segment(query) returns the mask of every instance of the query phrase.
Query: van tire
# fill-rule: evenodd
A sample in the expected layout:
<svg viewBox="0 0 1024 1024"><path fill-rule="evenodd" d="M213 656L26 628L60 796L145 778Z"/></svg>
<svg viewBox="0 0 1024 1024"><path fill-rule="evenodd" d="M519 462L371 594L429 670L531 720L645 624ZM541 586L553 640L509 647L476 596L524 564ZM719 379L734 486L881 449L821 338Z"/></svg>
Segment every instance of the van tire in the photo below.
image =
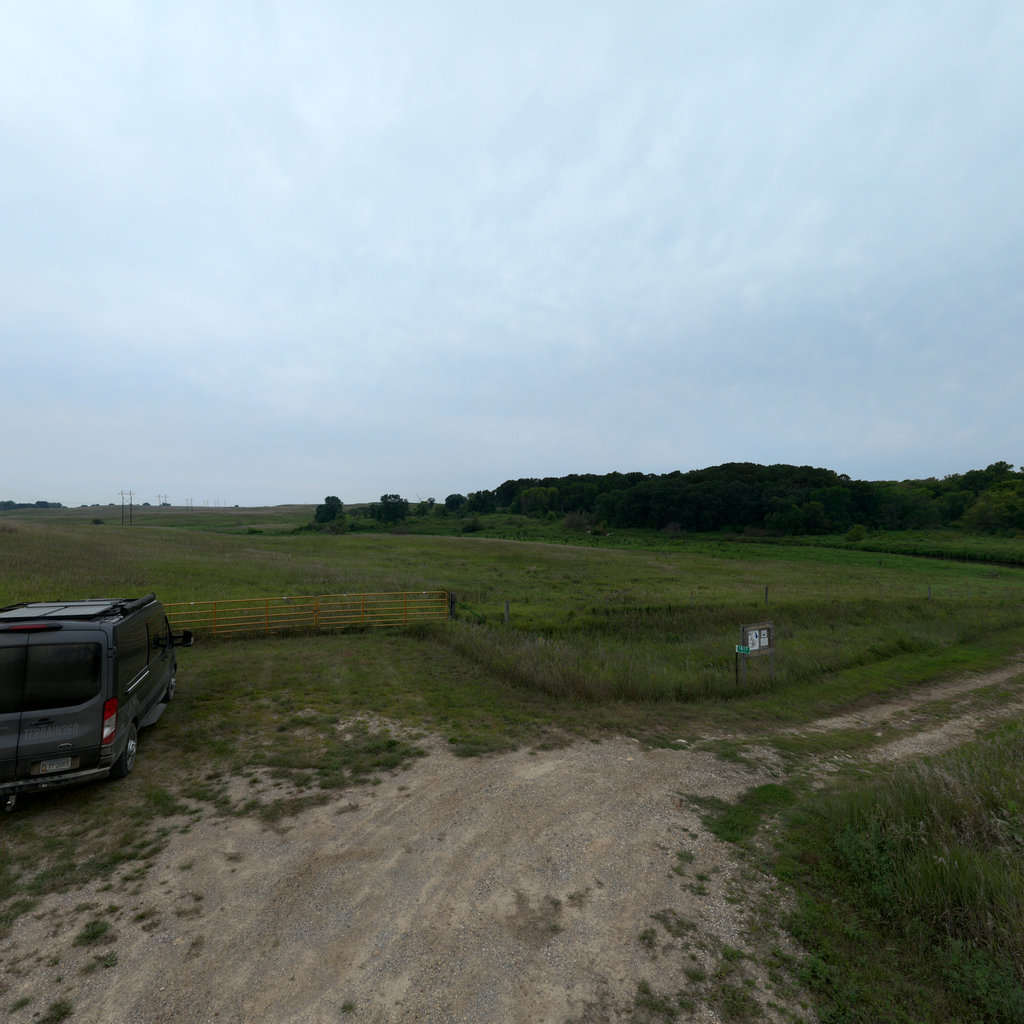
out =
<svg viewBox="0 0 1024 1024"><path fill-rule="evenodd" d="M137 753L138 737L138 729L134 721L129 725L127 742L123 751L111 770L110 777L116 779L125 777L132 771Z"/></svg>
<svg viewBox="0 0 1024 1024"><path fill-rule="evenodd" d="M170 703L174 696L176 685L176 664L172 664L171 671L166 690L161 702L165 704Z"/></svg>

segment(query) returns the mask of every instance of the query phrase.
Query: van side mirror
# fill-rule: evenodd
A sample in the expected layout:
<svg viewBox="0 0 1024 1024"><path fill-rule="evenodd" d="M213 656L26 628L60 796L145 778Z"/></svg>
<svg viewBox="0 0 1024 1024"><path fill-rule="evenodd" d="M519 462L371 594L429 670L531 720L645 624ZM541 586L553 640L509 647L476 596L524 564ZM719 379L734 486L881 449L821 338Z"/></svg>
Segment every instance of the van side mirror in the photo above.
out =
<svg viewBox="0 0 1024 1024"><path fill-rule="evenodd" d="M171 634L171 646L190 647L193 645L193 634L191 630L184 630L178 634Z"/></svg>

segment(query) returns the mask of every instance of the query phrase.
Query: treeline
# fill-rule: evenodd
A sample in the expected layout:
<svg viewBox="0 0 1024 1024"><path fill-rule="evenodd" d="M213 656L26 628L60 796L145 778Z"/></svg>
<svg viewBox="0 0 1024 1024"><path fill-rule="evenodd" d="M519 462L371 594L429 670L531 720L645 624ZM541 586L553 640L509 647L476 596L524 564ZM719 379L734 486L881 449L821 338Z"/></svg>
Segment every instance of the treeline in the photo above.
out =
<svg viewBox="0 0 1024 1024"><path fill-rule="evenodd" d="M12 500L2 500L0 503L0 510L10 510L28 508L52 508L57 509L65 507L59 502L51 502L42 500L33 502L16 502Z"/></svg>
<svg viewBox="0 0 1024 1024"><path fill-rule="evenodd" d="M692 532L761 530L786 535L837 533L857 529L922 529L956 525L976 532L993 533L1024 531L1024 474L1005 462L997 462L984 469L938 478L907 481L860 481L824 468L731 463L705 469L656 475L640 473L578 474L556 477L507 480L495 489L447 497L444 510L459 514L482 514L504 511L532 516L569 516L595 527L633 528Z"/></svg>

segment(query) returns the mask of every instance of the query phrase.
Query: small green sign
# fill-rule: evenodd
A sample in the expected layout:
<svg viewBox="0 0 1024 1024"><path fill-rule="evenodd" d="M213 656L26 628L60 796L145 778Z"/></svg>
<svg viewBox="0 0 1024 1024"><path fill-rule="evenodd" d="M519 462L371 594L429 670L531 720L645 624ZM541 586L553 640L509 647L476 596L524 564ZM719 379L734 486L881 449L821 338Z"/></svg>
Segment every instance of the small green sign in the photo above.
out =
<svg viewBox="0 0 1024 1024"><path fill-rule="evenodd" d="M743 654L750 654L750 647L743 645L736 645L735 649L736 653Z"/></svg>

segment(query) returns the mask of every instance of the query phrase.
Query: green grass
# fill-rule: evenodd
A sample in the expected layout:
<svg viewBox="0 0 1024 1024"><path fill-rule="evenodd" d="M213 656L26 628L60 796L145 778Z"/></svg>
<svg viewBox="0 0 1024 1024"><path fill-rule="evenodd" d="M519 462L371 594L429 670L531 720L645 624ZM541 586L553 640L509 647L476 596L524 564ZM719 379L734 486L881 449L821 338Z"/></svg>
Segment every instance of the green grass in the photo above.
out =
<svg viewBox="0 0 1024 1024"><path fill-rule="evenodd" d="M730 804L718 799L689 796L689 800L705 809L704 821L713 835L726 842L741 843L753 837L766 818L792 806L797 798L792 788L776 783L768 783L753 788L743 793L735 803Z"/></svg>
<svg viewBox="0 0 1024 1024"><path fill-rule="evenodd" d="M796 934L812 952L803 969L804 979L822 999L824 1021L860 1022L909 1019L921 1022L975 1021L1020 1022L1024 1015L1024 723L1016 722L946 755L898 768L890 774L821 794L804 805L794 819L779 872L799 890L801 900L792 925Z"/></svg>
<svg viewBox="0 0 1024 1024"><path fill-rule="evenodd" d="M68 1000L62 999L51 1003L46 1010L40 1016L33 1018L38 1024L57 1024L70 1018L74 1014L73 1006Z"/></svg>
<svg viewBox="0 0 1024 1024"><path fill-rule="evenodd" d="M94 917L76 934L71 945L78 946L90 945L104 940L108 934L110 927L110 922Z"/></svg>

